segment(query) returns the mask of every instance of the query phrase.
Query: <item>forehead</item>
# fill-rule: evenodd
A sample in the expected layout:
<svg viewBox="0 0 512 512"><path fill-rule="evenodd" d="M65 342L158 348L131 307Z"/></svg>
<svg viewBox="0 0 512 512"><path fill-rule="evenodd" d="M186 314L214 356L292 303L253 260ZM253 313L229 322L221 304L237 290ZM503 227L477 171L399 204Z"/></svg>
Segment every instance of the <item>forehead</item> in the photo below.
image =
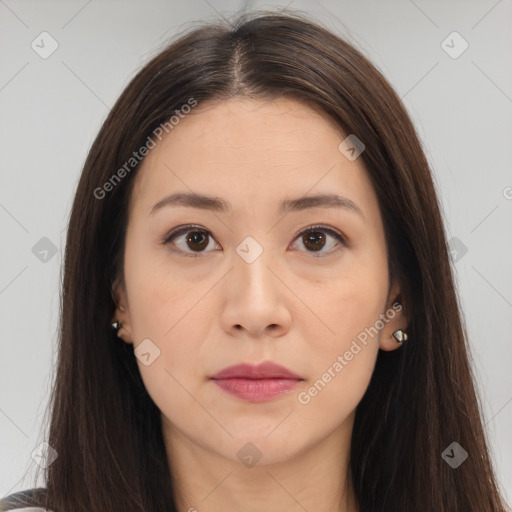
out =
<svg viewBox="0 0 512 512"><path fill-rule="evenodd" d="M187 114L175 119L175 125L146 159L150 161L169 151L183 153L188 150L187 160L198 156L215 154L219 158L224 157L225 159L251 156L270 159L278 152L281 159L287 155L293 160L300 160L302 153L330 149L335 152L343 133L337 124L324 112L308 104L287 98L281 98L262 100L236 98L225 101L209 101L198 105Z"/></svg>
<svg viewBox="0 0 512 512"><path fill-rule="evenodd" d="M309 192L337 192L343 195L359 195L371 186L361 158L351 162L337 149L346 136L338 125L324 112L303 102L287 98L260 100L235 98L228 100L202 103L181 117L179 121L146 156L137 173L134 191L134 201L141 199L146 210L165 194L176 190L224 197L233 190L246 201L274 197L279 198L305 195Z"/></svg>

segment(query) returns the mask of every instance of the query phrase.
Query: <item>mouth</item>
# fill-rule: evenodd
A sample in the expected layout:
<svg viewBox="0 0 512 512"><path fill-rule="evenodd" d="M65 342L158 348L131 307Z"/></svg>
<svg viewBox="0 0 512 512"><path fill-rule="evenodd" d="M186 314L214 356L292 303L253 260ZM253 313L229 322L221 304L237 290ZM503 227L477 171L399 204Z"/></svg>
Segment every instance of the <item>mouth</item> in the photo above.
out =
<svg viewBox="0 0 512 512"><path fill-rule="evenodd" d="M284 367L271 362L265 362L256 366L248 363L244 363L226 368L220 372L211 377L211 380L225 392L231 395L246 401L255 402L265 402L276 398L293 390L304 379L298 375Z"/></svg>
<svg viewBox="0 0 512 512"><path fill-rule="evenodd" d="M293 390L302 380L298 379L276 378L257 379L243 378L238 378L217 379L212 380L217 385L224 391L230 394L247 401L256 402L265 402L276 398Z"/></svg>

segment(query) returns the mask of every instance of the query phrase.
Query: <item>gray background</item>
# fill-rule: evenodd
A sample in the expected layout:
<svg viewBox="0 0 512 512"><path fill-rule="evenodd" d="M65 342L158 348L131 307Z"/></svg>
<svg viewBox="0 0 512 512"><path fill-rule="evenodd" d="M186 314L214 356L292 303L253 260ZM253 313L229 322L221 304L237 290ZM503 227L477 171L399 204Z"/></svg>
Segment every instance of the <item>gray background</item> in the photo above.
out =
<svg viewBox="0 0 512 512"><path fill-rule="evenodd" d="M467 324L479 392L494 459L509 502L512 497L512 393L510 364L512 352L512 229L512 4L511 0L447 1L404 0L396 1L291 1L270 3L211 0L177 1L30 1L0 0L0 217L2 237L0 275L0 496L31 486L35 462L30 455L45 438L41 426L56 357L60 269L63 256L67 220L77 180L90 145L113 103L136 71L178 31L243 9L290 8L303 10L361 48L390 81L404 101L420 133L439 190L449 240L453 238L453 258L461 304ZM31 46L33 41L46 51L51 48L48 36L38 36L46 30L59 45L56 51L44 60ZM463 41L446 37L456 30L470 46L455 59L444 50L448 44L453 53L461 50Z"/></svg>

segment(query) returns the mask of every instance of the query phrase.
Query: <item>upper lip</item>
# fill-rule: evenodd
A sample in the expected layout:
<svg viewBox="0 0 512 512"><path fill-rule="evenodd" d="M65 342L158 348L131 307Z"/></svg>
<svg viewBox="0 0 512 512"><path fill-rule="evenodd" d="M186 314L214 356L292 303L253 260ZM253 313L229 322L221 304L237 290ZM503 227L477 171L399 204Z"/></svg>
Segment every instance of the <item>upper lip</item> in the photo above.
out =
<svg viewBox="0 0 512 512"><path fill-rule="evenodd" d="M294 379L303 380L303 378L282 366L272 362L264 362L258 365L255 365L248 363L239 364L225 368L211 377L211 379L241 378L252 379L266 379L273 378Z"/></svg>

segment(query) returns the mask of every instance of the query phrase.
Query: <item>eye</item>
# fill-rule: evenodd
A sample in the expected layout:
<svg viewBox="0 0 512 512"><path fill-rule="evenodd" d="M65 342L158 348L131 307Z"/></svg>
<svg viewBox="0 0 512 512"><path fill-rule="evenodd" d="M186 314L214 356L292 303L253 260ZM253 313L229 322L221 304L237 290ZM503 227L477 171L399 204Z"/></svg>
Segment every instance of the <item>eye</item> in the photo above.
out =
<svg viewBox="0 0 512 512"><path fill-rule="evenodd" d="M313 226L299 233L297 237L300 238L304 246L312 250L307 252L313 253L312 256L317 257L321 257L326 256L338 251L338 250L349 245L344 235L330 228L319 225L317 226ZM328 237L334 239L334 243L327 244ZM323 248L330 245L330 250L322 251Z"/></svg>
<svg viewBox="0 0 512 512"><path fill-rule="evenodd" d="M202 252L210 252L203 250L211 245L208 240L211 235L207 230L198 226L188 225L177 229L168 234L162 242L163 246L172 242L178 246L179 250L174 252L179 252L188 257L200 257ZM193 249L192 253L186 251L188 249ZM188 235L183 238L182 235Z"/></svg>
<svg viewBox="0 0 512 512"><path fill-rule="evenodd" d="M189 225L177 229L168 234L162 242L162 245L166 245L172 242L179 248L176 252L182 253L185 257L199 257L202 253L211 252L205 249L212 248L212 241L214 240L209 231L199 226ZM346 238L340 233L330 228L323 226L313 226L300 232L296 237L296 240L300 238L302 243L314 257L321 257L325 255L329 255L340 250L341 246L349 246ZM323 251L325 246L330 247L330 250ZM327 242L330 237L333 241L329 244ZM217 243L216 247L221 248Z"/></svg>

